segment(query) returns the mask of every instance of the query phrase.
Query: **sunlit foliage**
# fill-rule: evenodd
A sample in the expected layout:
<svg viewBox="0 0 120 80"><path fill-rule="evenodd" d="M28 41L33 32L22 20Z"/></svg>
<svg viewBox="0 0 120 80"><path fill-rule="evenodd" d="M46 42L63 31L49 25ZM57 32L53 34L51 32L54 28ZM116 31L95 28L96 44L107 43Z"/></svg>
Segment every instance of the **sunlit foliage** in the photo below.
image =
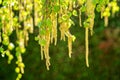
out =
<svg viewBox="0 0 120 80"><path fill-rule="evenodd" d="M41 53L41 57L42 61L45 57L47 70L49 70L50 63L50 59L49 48L52 43L55 45L57 44L57 40L58 30L62 33L61 34L60 40L68 41L68 54L71 59L72 49L72 44L75 40L76 37L72 34L71 33L69 29L74 25L74 21L70 17L75 16L79 17L79 22L80 26L85 28L85 34L86 58L86 64L88 68L89 66L88 58L89 50L89 32L92 36L94 32L93 29L94 25L95 11L100 12L101 14L101 18L104 18L105 26L109 25L108 24L108 19L110 15L114 16L116 12L120 11L119 10L119 6L117 4L117 0L0 0L0 44L2 44L0 47L1 57L7 56L8 58L8 63L12 63L11 62L14 57L18 58L16 62L17 66L15 69L15 72L19 74L18 75L16 79L17 80L21 79L22 75L23 73L24 75L24 68L25 66L22 59L22 55L25 53L29 38L29 34L34 32L35 27L39 28L37 29L38 33L35 39L38 43L40 46ZM10 37L10 36L14 31L16 35L16 42L11 42ZM16 51L15 56L10 52L14 49ZM86 15L84 19L82 19L82 15Z"/></svg>

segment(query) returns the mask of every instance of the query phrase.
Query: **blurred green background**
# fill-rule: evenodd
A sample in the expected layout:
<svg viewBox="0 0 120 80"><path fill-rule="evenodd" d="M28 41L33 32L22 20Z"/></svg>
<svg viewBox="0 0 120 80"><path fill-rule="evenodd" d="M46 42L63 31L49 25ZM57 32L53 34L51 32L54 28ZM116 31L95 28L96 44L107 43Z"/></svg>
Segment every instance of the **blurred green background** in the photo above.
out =
<svg viewBox="0 0 120 80"><path fill-rule="evenodd" d="M85 60L85 42L84 37L85 39L84 32L84 28L78 26L78 18L76 17L72 17L73 21L74 19L75 25L72 27L71 28L70 32L76 36L76 39L74 43L73 44L73 49L72 58L69 58L68 55L67 40L66 38L66 42L62 41L59 40L60 38L60 33L58 34L58 43L55 47L52 43L50 47L50 52L51 60L50 58L51 64L50 69L51 70L47 71L45 63L45 60L41 60L40 51L40 47L36 41L34 40L35 34L32 34L29 36L30 38L28 46L26 47L27 49L26 53L23 56L23 61L25 64L25 72L21 80L120 80L120 34L120 13L117 13L115 17L110 17L109 19L109 23L108 27L104 27L104 20L99 18L101 17L99 16L98 12L95 18L94 33L94 35L93 36L89 36L89 46L90 50L89 59L90 67L88 68L86 67ZM8 64L7 61L7 57L4 58L0 57L0 80L16 80L14 79L18 76L17 75L14 70L16 66L15 62L16 58L15 57L11 64ZM13 41L16 39L14 35L14 34L10 37L14 40ZM14 51L13 54L15 54Z"/></svg>

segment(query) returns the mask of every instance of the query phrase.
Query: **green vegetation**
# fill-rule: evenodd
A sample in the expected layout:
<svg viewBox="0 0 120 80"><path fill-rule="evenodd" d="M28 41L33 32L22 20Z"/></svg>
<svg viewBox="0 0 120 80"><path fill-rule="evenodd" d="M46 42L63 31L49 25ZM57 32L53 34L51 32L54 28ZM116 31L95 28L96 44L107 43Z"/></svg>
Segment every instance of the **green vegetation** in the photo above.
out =
<svg viewBox="0 0 120 80"><path fill-rule="evenodd" d="M120 26L119 22L119 1L115 0L0 0L0 55L1 53L0 61L0 65L1 69L0 74L1 75L1 71L6 71L7 76L9 76L10 80L15 80L16 73L10 74L9 70L4 70L4 66L11 64L10 67L11 70L16 72L17 74L16 80L20 80L23 75L23 80L37 80L41 79L46 80L50 79L57 80L66 80L74 78L76 80L83 79L88 80L90 79L95 80L99 78L100 72L102 77L98 79L102 79L106 80L111 78L108 78L109 73L109 69L113 67L107 68L113 65L117 70L120 63L118 60L119 46L120 42L119 35L120 32L119 27ZM112 75L113 75L112 79L115 80L119 79L118 72L112 73L115 71L110 70ZM100 63L103 58L109 62L107 64L103 63L103 64ZM45 70L43 65L44 64L45 62L48 71ZM84 55L86 62L86 66L91 68L85 68ZM41 60L46 59L44 63L38 58L41 56ZM102 74L103 69L105 69L107 73ZM96 69L98 69L98 74L95 73ZM89 61L88 57L90 52L90 61ZM71 59L69 59L66 53L67 53ZM8 64L6 64L6 59L8 60ZM82 73L78 72L79 67L81 72ZM3 77L5 80L9 80L7 78ZM35 78L36 74L40 75ZM108 26L106 30L104 26ZM116 25L115 29L111 29ZM110 48L112 52L108 52ZM28 70L32 71L29 74ZM114 52L113 57L111 53ZM109 61L116 61L116 63ZM26 72L25 77L23 74ZM62 41L66 41L67 39L67 43ZM39 57L39 53L42 54ZM52 67L50 65L52 61ZM38 65L42 65L42 66L38 67ZM70 78L64 76L70 76ZM117 16L118 18L113 18ZM104 56L109 56L105 58ZM15 67L14 63L17 65ZM102 68L97 68L102 66ZM30 75L33 73L35 75ZM48 76L51 72L52 74ZM81 74L81 78L79 77ZM106 55L109 53L111 54ZM88 72L83 71L89 71ZM114 75L117 74L117 76ZM85 48L84 46L85 43ZM86 53L84 54L81 53ZM25 72L24 70L25 67ZM90 62L90 66L89 63Z"/></svg>

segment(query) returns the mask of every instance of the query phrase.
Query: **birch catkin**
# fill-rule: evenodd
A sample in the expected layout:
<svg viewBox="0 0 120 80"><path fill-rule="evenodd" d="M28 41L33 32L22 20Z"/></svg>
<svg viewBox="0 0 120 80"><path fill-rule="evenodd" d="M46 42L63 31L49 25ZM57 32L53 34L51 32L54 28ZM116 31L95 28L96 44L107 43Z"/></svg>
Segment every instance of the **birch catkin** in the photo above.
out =
<svg viewBox="0 0 120 80"><path fill-rule="evenodd" d="M86 52L85 56L87 57L85 57L86 61L86 66L89 67L88 54L89 56L89 45L88 41L89 43L88 34L88 30L89 32L88 27L86 27L85 30L85 42Z"/></svg>

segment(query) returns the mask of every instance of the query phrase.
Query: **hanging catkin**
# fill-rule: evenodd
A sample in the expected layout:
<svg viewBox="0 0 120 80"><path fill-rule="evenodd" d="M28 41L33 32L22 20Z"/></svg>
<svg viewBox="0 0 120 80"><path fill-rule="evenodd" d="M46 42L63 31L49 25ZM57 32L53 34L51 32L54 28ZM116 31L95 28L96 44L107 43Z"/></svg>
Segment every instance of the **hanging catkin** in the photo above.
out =
<svg viewBox="0 0 120 80"><path fill-rule="evenodd" d="M80 28L82 25L81 14L81 10L79 10L79 24Z"/></svg>
<svg viewBox="0 0 120 80"><path fill-rule="evenodd" d="M50 17L51 15L52 27L51 38L51 42L52 44L54 40L54 45L58 44L57 43L57 13L51 13Z"/></svg>
<svg viewBox="0 0 120 80"><path fill-rule="evenodd" d="M44 47L44 53L46 60L46 64L47 70L49 70L50 62L49 50L50 40L50 31L48 29L48 32L47 32L45 37L46 41L46 45Z"/></svg>
<svg viewBox="0 0 120 80"><path fill-rule="evenodd" d="M72 44L73 38L69 31L68 32L67 30L66 35L68 38L68 52L69 58L71 58L72 50Z"/></svg>
<svg viewBox="0 0 120 80"><path fill-rule="evenodd" d="M22 63L22 58L21 53L18 57L18 64L21 63ZM24 67L23 66L19 66L22 74L24 74Z"/></svg>
<svg viewBox="0 0 120 80"><path fill-rule="evenodd" d="M89 45L88 41L89 43L88 39L89 41L88 36L88 32L89 30L87 26L85 29L85 42L86 52L86 56L85 54L86 58L85 56L86 62L86 66L89 67L88 54L89 56Z"/></svg>
<svg viewBox="0 0 120 80"><path fill-rule="evenodd" d="M87 8L86 13L88 17L89 21L89 27L91 34L92 36L93 34L93 29L94 23L95 13L94 12L95 6L92 1L93 0L87 0L86 5Z"/></svg>

